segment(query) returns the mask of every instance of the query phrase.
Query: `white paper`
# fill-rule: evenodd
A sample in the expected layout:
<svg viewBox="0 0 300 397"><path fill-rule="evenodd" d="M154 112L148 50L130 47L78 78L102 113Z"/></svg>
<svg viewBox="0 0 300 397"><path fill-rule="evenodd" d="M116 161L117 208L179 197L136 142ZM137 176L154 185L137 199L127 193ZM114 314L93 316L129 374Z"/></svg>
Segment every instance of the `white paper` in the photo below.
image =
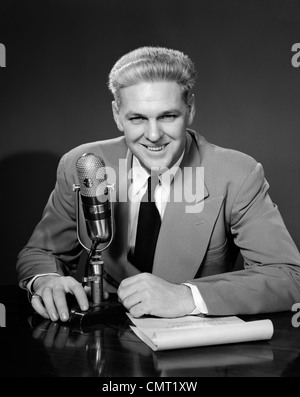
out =
<svg viewBox="0 0 300 397"><path fill-rule="evenodd" d="M150 347L153 351L202 346L233 343L246 342L258 340L266 340L271 339L274 331L273 325L270 320L261 320L246 322L235 316L225 317L218 317L188 316L172 319L150 318L141 318L137 319L128 314L129 317L135 326L130 326L134 333Z"/></svg>

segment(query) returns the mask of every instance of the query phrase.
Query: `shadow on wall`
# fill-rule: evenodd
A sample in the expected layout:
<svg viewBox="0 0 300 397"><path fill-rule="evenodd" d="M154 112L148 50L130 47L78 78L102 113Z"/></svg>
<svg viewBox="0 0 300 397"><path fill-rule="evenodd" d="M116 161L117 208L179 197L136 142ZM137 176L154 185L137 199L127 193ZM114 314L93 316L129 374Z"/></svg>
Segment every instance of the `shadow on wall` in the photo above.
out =
<svg viewBox="0 0 300 397"><path fill-rule="evenodd" d="M0 278L0 285L11 285L17 283L17 277L15 268L17 255L20 250L27 242L34 228L41 218L43 210L56 181L56 171L59 160L59 156L46 152L26 152L12 155L0 160L0 176L2 188L0 197L1 219L1 255Z"/></svg>

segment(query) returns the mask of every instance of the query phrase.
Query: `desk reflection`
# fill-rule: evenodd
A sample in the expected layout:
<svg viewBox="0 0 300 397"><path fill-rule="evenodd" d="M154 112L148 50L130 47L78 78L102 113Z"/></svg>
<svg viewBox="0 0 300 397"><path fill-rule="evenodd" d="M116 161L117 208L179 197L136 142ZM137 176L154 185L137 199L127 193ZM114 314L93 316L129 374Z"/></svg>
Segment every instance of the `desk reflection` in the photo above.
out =
<svg viewBox="0 0 300 397"><path fill-rule="evenodd" d="M28 318L32 331L32 337L41 343L49 355L52 364L60 376L89 377L128 376L128 377L139 376L159 376L153 362L152 355L152 351L143 343L138 340L128 326L129 319L125 316L117 320L86 327L79 327L64 323L41 319L41 317L35 315ZM70 367L67 363L71 363Z"/></svg>
<svg viewBox="0 0 300 397"><path fill-rule="evenodd" d="M180 349L169 351L154 352L137 337L131 330L129 326L130 321L125 314L121 318L88 327L76 327L69 324L54 322L42 319L38 316L32 316L28 319L32 329L32 337L41 343L46 350L52 364L59 376L88 377L110 377L114 376L127 377L142 377L149 376L172 377L181 376L185 377L194 376L230 376L241 371L241 368L247 369L247 373L255 373L260 371L273 361L273 352L269 343L265 341L227 345Z"/></svg>

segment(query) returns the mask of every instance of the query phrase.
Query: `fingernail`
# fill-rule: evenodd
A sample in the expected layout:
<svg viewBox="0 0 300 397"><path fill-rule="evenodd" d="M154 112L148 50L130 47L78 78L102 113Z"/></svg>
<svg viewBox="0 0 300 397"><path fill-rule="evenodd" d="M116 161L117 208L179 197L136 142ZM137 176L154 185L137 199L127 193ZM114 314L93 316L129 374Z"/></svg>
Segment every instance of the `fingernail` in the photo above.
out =
<svg viewBox="0 0 300 397"><path fill-rule="evenodd" d="M57 321L58 319L58 317L56 313L52 313L51 318L53 321Z"/></svg>
<svg viewBox="0 0 300 397"><path fill-rule="evenodd" d="M63 322L64 321L68 320L68 316L65 312L61 314L61 318Z"/></svg>
<svg viewBox="0 0 300 397"><path fill-rule="evenodd" d="M89 306L87 304L83 304L82 309L83 311L87 311Z"/></svg>

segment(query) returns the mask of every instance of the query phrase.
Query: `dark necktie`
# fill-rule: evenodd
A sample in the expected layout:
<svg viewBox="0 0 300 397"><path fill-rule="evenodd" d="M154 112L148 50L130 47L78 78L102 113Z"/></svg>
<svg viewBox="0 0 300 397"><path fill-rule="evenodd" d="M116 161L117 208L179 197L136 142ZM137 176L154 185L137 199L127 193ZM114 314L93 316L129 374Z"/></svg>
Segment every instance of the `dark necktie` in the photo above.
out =
<svg viewBox="0 0 300 397"><path fill-rule="evenodd" d="M156 244L161 224L161 218L154 199L154 191L158 181L158 177L153 176L148 178L148 188L141 201L140 205L137 229L136 240L133 258L132 259L134 266L143 272L152 272L153 261L155 252Z"/></svg>

